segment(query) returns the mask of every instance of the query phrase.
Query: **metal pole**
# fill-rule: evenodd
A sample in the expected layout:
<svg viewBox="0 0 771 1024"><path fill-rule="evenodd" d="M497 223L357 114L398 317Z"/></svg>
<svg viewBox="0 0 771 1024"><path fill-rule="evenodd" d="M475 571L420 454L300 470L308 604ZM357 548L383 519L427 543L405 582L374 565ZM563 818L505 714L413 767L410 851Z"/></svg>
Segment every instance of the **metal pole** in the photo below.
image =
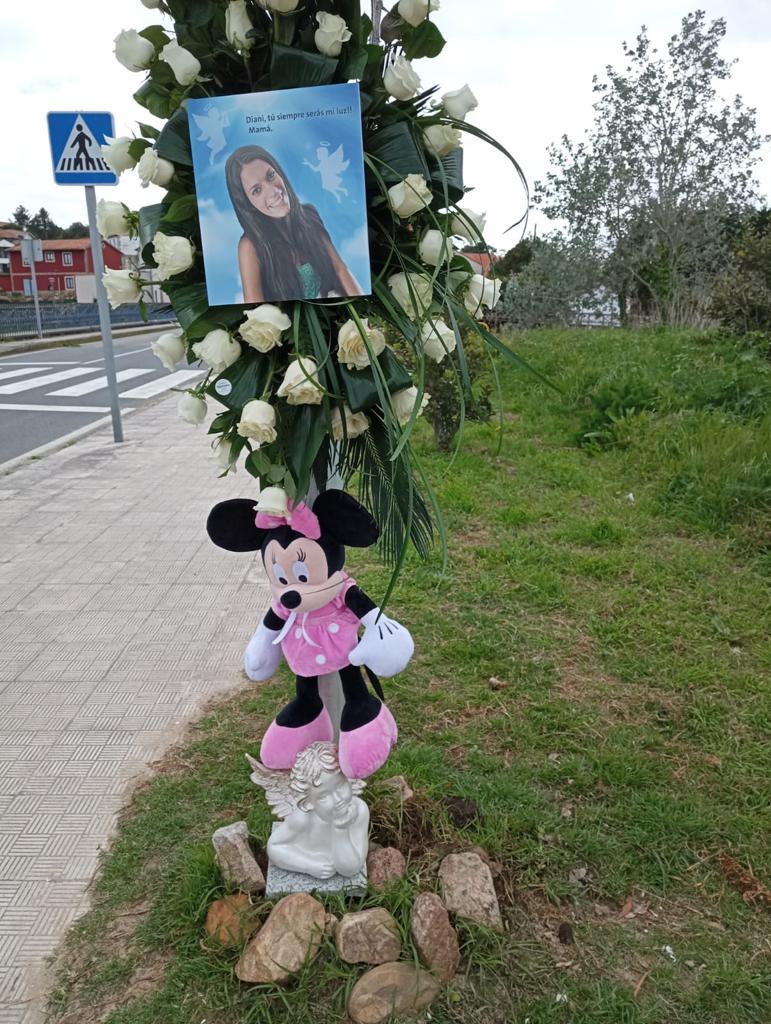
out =
<svg viewBox="0 0 771 1024"><path fill-rule="evenodd" d="M34 252L30 260L31 276L31 285L34 303L38 337L41 339L43 338L42 324L37 281L35 267Z"/></svg>
<svg viewBox="0 0 771 1024"><path fill-rule="evenodd" d="M383 0L371 0L371 7L373 27L370 42L376 44L380 44L380 30L383 8Z"/></svg>
<svg viewBox="0 0 771 1024"><path fill-rule="evenodd" d="M96 219L96 199L94 186L88 184L85 188L87 210L100 325L104 353L106 376L108 381L114 440L116 443L124 441L119 401L108 299L103 282L104 266L101 238L98 231Z"/></svg>

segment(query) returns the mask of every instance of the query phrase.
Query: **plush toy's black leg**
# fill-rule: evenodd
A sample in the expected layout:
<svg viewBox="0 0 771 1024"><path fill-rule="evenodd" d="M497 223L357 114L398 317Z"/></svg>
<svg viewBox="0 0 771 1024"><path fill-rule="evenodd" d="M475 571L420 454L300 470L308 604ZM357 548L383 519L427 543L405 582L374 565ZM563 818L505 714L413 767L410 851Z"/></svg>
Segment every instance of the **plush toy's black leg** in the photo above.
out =
<svg viewBox="0 0 771 1024"><path fill-rule="evenodd" d="M276 719L277 724L284 727L295 728L306 725L315 719L322 710L323 704L318 691L318 676L306 677L296 676L296 696L278 715Z"/></svg>
<svg viewBox="0 0 771 1024"><path fill-rule="evenodd" d="M378 715L382 706L380 700L369 692L368 688L363 675L363 671L359 666L348 665L340 670L340 674L345 700L341 718L341 732L348 732L359 728L375 719Z"/></svg>

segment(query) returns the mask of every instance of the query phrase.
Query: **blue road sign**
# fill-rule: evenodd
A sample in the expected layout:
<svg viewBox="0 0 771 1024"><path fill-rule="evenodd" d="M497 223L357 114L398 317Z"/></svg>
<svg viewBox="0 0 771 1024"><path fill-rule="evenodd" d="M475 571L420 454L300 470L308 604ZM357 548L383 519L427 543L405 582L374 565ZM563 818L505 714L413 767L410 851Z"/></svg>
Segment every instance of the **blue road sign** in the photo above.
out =
<svg viewBox="0 0 771 1024"><path fill-rule="evenodd" d="M114 185L118 183L118 175L110 169L101 152L106 137L114 138L114 123L112 114L107 112L49 112L47 116L54 175L57 184L68 185Z"/></svg>

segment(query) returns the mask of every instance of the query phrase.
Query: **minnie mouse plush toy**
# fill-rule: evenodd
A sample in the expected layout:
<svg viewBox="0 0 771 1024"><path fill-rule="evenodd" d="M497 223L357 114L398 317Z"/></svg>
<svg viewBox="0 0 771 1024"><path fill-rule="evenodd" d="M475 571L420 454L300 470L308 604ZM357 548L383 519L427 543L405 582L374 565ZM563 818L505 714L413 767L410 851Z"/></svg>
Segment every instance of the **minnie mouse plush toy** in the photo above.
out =
<svg viewBox="0 0 771 1024"><path fill-rule="evenodd" d="M282 652L296 677L296 695L271 724L261 741L261 763L272 769L292 769L297 755L314 741L333 741L333 724L318 692L318 675L339 671L345 700L340 725L339 764L348 778L366 778L384 764L397 738L397 726L389 709L370 692L362 672L363 666L381 697L378 676L392 677L406 668L415 648L408 630L386 616L343 570L346 546L369 547L379 538L378 525L363 506L342 490L327 490L309 507L302 502L292 503L281 488L264 488L256 506L253 499L233 499L217 504L208 515L207 532L216 545L235 552L260 550L274 601L246 649L244 665L250 680L268 680L278 668Z"/></svg>

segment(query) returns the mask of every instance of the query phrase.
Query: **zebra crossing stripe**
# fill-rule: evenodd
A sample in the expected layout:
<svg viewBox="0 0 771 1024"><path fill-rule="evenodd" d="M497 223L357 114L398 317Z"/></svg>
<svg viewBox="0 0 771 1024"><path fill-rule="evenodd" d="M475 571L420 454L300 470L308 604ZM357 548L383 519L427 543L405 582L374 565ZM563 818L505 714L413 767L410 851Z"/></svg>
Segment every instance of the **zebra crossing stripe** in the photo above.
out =
<svg viewBox="0 0 771 1024"><path fill-rule="evenodd" d="M108 380L106 375L92 380L86 381L47 393L47 395L59 397L78 397L108 387ZM127 369L117 372L116 377L118 383L156 372L154 368L146 369Z"/></svg>
<svg viewBox="0 0 771 1024"><path fill-rule="evenodd" d="M53 373L45 374L41 377L36 377L31 380L15 381L11 383L0 385L0 394L8 395L35 389L41 386L76 377L93 374L96 368L88 368L79 367Z"/></svg>
<svg viewBox="0 0 771 1024"><path fill-rule="evenodd" d="M37 365L31 367L0 372L0 380L24 376L28 376L31 374L39 373L42 371L51 369L51 366L44 366Z"/></svg>
<svg viewBox="0 0 771 1024"><path fill-rule="evenodd" d="M166 391L189 382L196 378L200 378L204 372L200 370L180 370L119 394L121 398L146 398L153 397Z"/></svg>

